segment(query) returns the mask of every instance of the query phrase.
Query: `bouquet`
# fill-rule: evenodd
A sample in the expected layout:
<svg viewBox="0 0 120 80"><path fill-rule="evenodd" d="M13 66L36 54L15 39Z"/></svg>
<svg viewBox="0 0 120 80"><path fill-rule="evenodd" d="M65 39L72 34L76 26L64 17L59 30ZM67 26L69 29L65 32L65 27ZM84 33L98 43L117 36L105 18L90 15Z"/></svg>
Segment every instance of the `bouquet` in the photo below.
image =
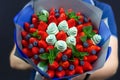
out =
<svg viewBox="0 0 120 80"><path fill-rule="evenodd" d="M17 15L14 20L15 22L16 27L15 40L19 53L24 59L25 60L33 66L35 70L39 72L42 75L49 78L54 79L69 78L85 73L91 73L100 68L104 65L108 52L108 48L110 35L110 31L109 30L105 24L101 19L102 13L102 11L96 7L78 0L74 1L74 0L69 1L67 0L60 0L62 1L56 0L39 0L35 1L32 1L27 4L23 9L20 14ZM68 3L69 4L64 4L64 3Z"/></svg>

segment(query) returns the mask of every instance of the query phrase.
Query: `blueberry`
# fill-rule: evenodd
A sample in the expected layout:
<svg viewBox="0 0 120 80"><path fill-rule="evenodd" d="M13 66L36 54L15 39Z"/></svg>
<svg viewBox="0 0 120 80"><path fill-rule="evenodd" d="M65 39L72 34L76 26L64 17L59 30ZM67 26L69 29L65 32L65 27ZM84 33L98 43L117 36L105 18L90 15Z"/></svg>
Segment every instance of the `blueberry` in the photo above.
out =
<svg viewBox="0 0 120 80"><path fill-rule="evenodd" d="M91 52L94 56L96 54L96 50L92 50Z"/></svg>
<svg viewBox="0 0 120 80"><path fill-rule="evenodd" d="M34 24L32 24L31 23L30 28L34 28Z"/></svg>
<svg viewBox="0 0 120 80"><path fill-rule="evenodd" d="M83 23L80 21L78 21L79 26L81 24Z"/></svg>
<svg viewBox="0 0 120 80"><path fill-rule="evenodd" d="M37 46L38 44L37 40L36 42L35 40L33 43L33 46Z"/></svg>
<svg viewBox="0 0 120 80"><path fill-rule="evenodd" d="M56 13L55 16L58 17L61 15L58 13Z"/></svg>
<svg viewBox="0 0 120 80"><path fill-rule="evenodd" d="M25 38L27 39L25 40L29 40L31 37L30 33L29 35L28 33Z"/></svg>
<svg viewBox="0 0 120 80"><path fill-rule="evenodd" d="M40 48L39 51L39 53L44 53L45 52L44 48Z"/></svg>
<svg viewBox="0 0 120 80"><path fill-rule="evenodd" d="M83 42L83 47L88 47L89 45L87 42Z"/></svg>
<svg viewBox="0 0 120 80"><path fill-rule="evenodd" d="M68 58L67 55L63 55L62 57L62 61L67 61Z"/></svg>
<svg viewBox="0 0 120 80"><path fill-rule="evenodd" d="M88 18L86 17L84 17L84 22L87 22L85 23L89 22Z"/></svg>
<svg viewBox="0 0 120 80"><path fill-rule="evenodd" d="M62 71L63 69L62 65L61 67L60 65L58 68L58 71Z"/></svg>
<svg viewBox="0 0 120 80"><path fill-rule="evenodd" d="M59 13L59 10L57 9L55 9L55 13Z"/></svg>
<svg viewBox="0 0 120 80"><path fill-rule="evenodd" d="M84 66L82 65L84 65L84 61L81 60L80 63L80 65Z"/></svg>
<svg viewBox="0 0 120 80"><path fill-rule="evenodd" d="M70 65L69 68L69 70L74 70L75 66L74 65Z"/></svg>
<svg viewBox="0 0 120 80"><path fill-rule="evenodd" d="M38 55L34 55L34 59L39 59L39 56Z"/></svg>
<svg viewBox="0 0 120 80"><path fill-rule="evenodd" d="M33 45L31 44L29 44L28 48L31 49L33 48Z"/></svg>

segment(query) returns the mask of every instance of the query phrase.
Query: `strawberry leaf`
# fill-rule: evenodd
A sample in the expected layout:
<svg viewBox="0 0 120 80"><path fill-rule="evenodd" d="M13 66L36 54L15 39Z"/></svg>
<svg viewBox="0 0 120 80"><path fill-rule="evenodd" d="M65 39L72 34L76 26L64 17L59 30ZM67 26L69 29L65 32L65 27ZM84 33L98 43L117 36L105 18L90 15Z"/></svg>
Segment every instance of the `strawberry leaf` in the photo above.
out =
<svg viewBox="0 0 120 80"><path fill-rule="evenodd" d="M88 53L86 52L79 52L73 44L72 48L72 52L73 56L79 58L81 60L83 60L84 56L88 55Z"/></svg>
<svg viewBox="0 0 120 80"><path fill-rule="evenodd" d="M47 60L48 59L49 53L44 53L39 55L40 59Z"/></svg>
<svg viewBox="0 0 120 80"><path fill-rule="evenodd" d="M85 36L80 37L80 39L82 42L86 42L87 38L86 34Z"/></svg>

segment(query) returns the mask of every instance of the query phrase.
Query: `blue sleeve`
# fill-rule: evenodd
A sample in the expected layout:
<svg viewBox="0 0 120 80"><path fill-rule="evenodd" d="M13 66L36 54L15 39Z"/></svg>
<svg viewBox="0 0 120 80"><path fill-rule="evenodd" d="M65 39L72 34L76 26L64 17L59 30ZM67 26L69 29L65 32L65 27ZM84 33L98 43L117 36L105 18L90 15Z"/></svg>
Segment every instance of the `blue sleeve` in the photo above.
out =
<svg viewBox="0 0 120 80"><path fill-rule="evenodd" d="M115 20L113 11L112 10L111 6L102 2L100 2L96 0L94 0L95 4L95 6L96 6L102 10L103 10L103 12L102 19L107 18L108 18L108 23L110 30L112 34L113 35L117 36L117 29Z"/></svg>

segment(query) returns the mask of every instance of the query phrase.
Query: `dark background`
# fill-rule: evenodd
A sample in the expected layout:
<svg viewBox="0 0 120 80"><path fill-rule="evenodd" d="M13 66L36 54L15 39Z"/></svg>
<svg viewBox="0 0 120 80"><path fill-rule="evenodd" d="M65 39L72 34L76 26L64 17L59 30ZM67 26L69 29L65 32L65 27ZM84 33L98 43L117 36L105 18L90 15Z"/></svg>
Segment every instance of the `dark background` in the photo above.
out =
<svg viewBox="0 0 120 80"><path fill-rule="evenodd" d="M13 18L22 8L29 0L2 0L0 3L0 80L29 80L31 74L29 70L27 71L23 71L15 70L10 68L9 59L10 52L12 49L14 43L13 38L14 27L15 27L13 22ZM115 19L117 24L118 30L120 30L120 9L119 11L120 7L119 5L120 1L118 0L99 0L111 5L113 9L113 11L115 15ZM116 75L109 79L110 80L120 80L119 74L120 72L117 72ZM120 33L120 32L118 32L118 36ZM120 71L120 68L117 70ZM120 58L120 55L119 56Z"/></svg>

